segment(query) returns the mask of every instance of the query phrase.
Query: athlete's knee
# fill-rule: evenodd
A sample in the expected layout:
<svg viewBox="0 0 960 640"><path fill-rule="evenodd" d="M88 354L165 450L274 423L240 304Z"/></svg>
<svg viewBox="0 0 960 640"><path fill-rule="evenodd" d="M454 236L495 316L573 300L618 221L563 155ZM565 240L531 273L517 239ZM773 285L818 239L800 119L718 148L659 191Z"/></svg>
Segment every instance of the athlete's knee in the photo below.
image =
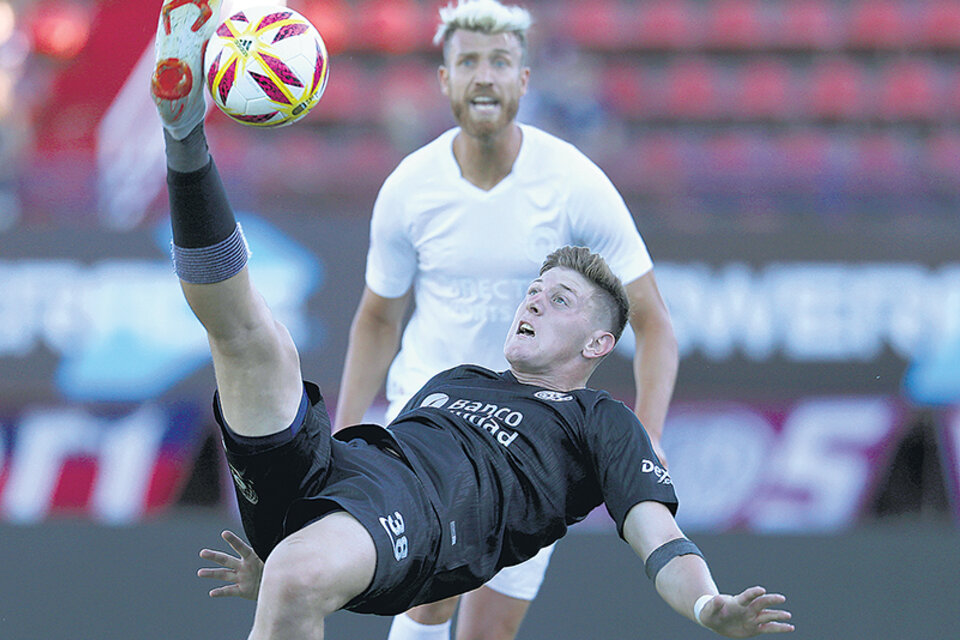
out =
<svg viewBox="0 0 960 640"><path fill-rule="evenodd" d="M372 538L356 519L342 512L335 512L287 537L277 545L265 563L261 592L265 589L288 598L291 607L305 607L328 614L342 607L368 587L373 577L376 564L376 553Z"/></svg>
<svg viewBox="0 0 960 640"><path fill-rule="evenodd" d="M265 563L261 585L261 594L266 594L278 606L286 610L297 612L309 611L324 617L340 608L345 602L345 596L337 584L337 573L334 567L329 566L321 554L311 554L302 542L288 538L275 547Z"/></svg>
<svg viewBox="0 0 960 640"><path fill-rule="evenodd" d="M419 623L433 625L445 623L452 618L455 611L459 597L455 596L447 599L415 607L408 611L407 615L412 619Z"/></svg>
<svg viewBox="0 0 960 640"><path fill-rule="evenodd" d="M531 602L530 601L507 596L487 587L482 587L463 596L457 630L456 640L514 640Z"/></svg>

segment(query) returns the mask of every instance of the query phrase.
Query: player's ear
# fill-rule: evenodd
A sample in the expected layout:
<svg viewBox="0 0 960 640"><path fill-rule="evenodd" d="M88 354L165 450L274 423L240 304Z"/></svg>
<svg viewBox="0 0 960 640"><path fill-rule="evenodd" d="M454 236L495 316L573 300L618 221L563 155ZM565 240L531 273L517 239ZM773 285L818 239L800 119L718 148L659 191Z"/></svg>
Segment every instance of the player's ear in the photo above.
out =
<svg viewBox="0 0 960 640"><path fill-rule="evenodd" d="M602 358L611 352L615 348L616 341L612 333L608 331L596 330L590 337L582 352L583 356L588 359Z"/></svg>
<svg viewBox="0 0 960 640"><path fill-rule="evenodd" d="M447 67L444 65L440 65L437 72L437 76L440 86L441 91L444 96L449 96L449 89L448 85L449 73Z"/></svg>

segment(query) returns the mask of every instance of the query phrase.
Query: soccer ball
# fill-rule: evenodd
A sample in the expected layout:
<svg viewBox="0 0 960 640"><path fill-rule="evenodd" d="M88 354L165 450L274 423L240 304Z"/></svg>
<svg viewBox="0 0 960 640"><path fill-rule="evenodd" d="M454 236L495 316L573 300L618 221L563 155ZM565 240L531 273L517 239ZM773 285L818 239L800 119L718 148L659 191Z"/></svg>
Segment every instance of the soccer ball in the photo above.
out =
<svg viewBox="0 0 960 640"><path fill-rule="evenodd" d="M229 117L242 124L261 127L275 127L288 125L304 117L318 102L324 91L328 77L328 54L320 34L310 22L296 11L280 6L267 6L240 10L222 21L207 44L204 59L204 76L214 103Z"/></svg>

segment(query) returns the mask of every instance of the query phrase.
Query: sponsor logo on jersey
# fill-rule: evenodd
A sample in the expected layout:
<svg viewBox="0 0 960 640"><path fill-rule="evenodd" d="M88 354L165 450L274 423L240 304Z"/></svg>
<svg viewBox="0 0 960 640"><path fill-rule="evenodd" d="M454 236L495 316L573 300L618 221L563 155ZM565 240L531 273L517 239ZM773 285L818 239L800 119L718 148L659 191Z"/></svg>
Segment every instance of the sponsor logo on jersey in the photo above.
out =
<svg viewBox="0 0 960 640"><path fill-rule="evenodd" d="M447 410L488 432L504 447L508 447L517 437L517 433L508 429L504 426L515 427L523 421L523 414L506 406L502 407L492 403L486 403L464 399L458 399L446 406Z"/></svg>
<svg viewBox="0 0 960 640"><path fill-rule="evenodd" d="M427 396L421 403L420 407L435 407L439 408L444 406L449 400L449 395L442 393L434 393Z"/></svg>
<svg viewBox="0 0 960 640"><path fill-rule="evenodd" d="M641 463L641 473L652 473L657 479L657 483L660 484L672 485L672 480L669 475L669 474L664 468L648 459L643 459Z"/></svg>
<svg viewBox="0 0 960 640"><path fill-rule="evenodd" d="M535 397L542 400L556 402L561 402L573 400L573 396L569 394L561 392L548 390L541 390L534 394Z"/></svg>
<svg viewBox="0 0 960 640"><path fill-rule="evenodd" d="M258 496L251 482L244 478L241 472L231 465L228 464L232 477L237 488L241 495L249 502L254 505L258 503Z"/></svg>

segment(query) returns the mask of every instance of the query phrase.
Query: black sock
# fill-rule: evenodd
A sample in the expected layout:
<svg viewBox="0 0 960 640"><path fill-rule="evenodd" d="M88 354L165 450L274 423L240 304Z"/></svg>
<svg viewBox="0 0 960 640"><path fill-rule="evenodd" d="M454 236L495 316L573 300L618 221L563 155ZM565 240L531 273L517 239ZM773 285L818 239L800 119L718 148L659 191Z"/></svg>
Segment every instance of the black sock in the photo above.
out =
<svg viewBox="0 0 960 640"><path fill-rule="evenodd" d="M184 248L199 248L212 246L224 240L234 232L237 226L236 220L230 206L221 180L212 158L208 156L208 161L201 169L189 172L180 172L168 167L167 181L171 213L171 221L174 245Z"/></svg>

